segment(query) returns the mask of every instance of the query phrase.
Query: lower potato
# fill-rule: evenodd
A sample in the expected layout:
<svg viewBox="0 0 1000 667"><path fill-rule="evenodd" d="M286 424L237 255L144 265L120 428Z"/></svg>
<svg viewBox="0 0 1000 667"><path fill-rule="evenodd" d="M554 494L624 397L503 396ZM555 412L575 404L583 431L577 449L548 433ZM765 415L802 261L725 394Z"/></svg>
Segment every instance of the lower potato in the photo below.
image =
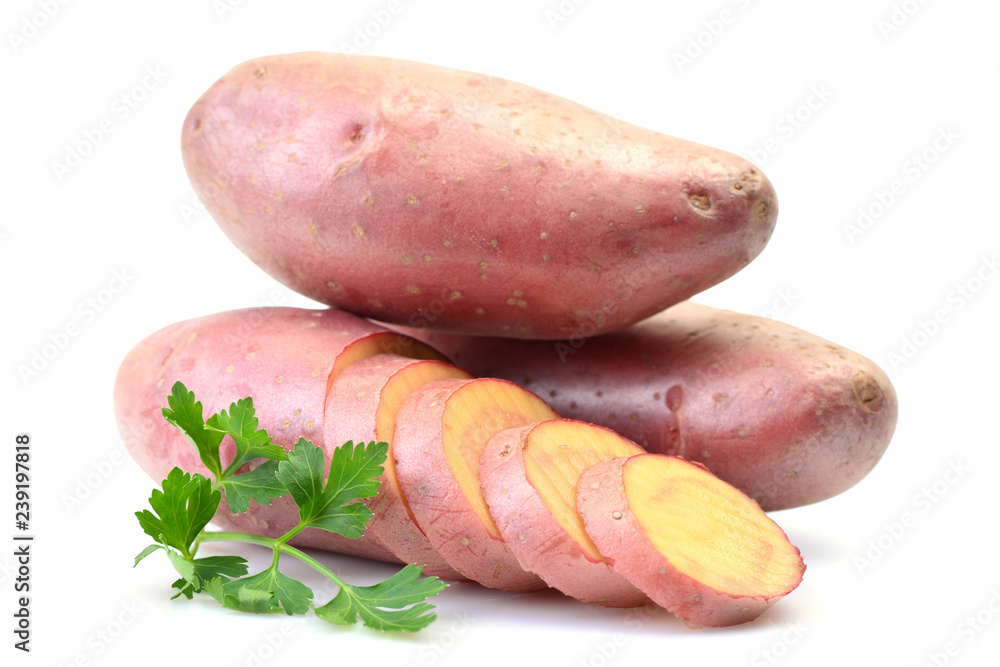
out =
<svg viewBox="0 0 1000 667"><path fill-rule="evenodd" d="M712 472L757 500L766 511L790 508L828 499L854 486L872 470L889 445L896 423L898 409L895 389L882 369L860 354L782 322L685 302L621 331L592 338L561 341L533 341L460 335L398 328L430 344L474 375L504 378L531 389L563 416L609 427L654 453L682 456L705 464Z"/></svg>

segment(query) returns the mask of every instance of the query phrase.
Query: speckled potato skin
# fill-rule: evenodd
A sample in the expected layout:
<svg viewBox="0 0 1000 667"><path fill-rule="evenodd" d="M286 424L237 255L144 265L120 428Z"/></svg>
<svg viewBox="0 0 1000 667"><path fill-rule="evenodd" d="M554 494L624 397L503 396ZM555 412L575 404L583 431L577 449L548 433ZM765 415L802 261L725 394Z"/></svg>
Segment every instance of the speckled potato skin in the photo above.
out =
<svg viewBox="0 0 1000 667"><path fill-rule="evenodd" d="M325 413L329 419L325 435L333 442L381 440L376 432L376 415L384 387L396 373L416 364L436 364L453 368L456 377L472 378L467 373L442 361L409 359L392 355L377 355L357 362L340 374L332 384L326 403ZM363 502L374 512L367 529L401 561L424 566L423 574L450 580L466 579L440 556L411 517L403 501L384 474L380 478L379 491L375 497ZM388 457L393 457L392 443L389 443Z"/></svg>
<svg viewBox="0 0 1000 667"><path fill-rule="evenodd" d="M183 433L164 419L162 413L174 382L180 379L202 404L204 418L249 395L253 398L259 425L280 445L289 450L301 435L329 453L343 442L327 438L323 416L328 377L339 354L351 344L374 335L393 342L400 337L355 316L334 310L308 310L292 308L260 308L230 311L176 323L149 335L129 352L119 368L114 389L114 404L119 431L129 453L144 471L159 483L175 465L186 471L210 475ZM298 511L288 496L263 507L251 502L249 512L233 516L224 500L213 522L220 527L272 537L280 536L298 523ZM325 531L306 529L290 543L391 562L399 560L368 533L356 540ZM232 461L234 445L228 436L221 445L222 461Z"/></svg>
<svg viewBox="0 0 1000 667"><path fill-rule="evenodd" d="M523 453L525 439L540 422L501 431L491 439L483 453L480 474L481 487L491 513L506 542L524 569L536 574L551 587L583 602L596 602L608 607L636 607L648 603L650 599L604 561L592 561L553 516L527 477Z"/></svg>
<svg viewBox="0 0 1000 667"><path fill-rule="evenodd" d="M406 400L397 416L394 444L397 475L404 495L421 529L441 556L464 576L487 587L518 593L542 590L547 586L539 577L524 570L505 542L490 535L453 477L441 443L442 418L447 401L468 380L439 380L422 386Z"/></svg>
<svg viewBox="0 0 1000 667"><path fill-rule="evenodd" d="M601 552L612 560L613 567L658 604L679 617L690 627L723 627L747 622L756 618L770 606L796 588L801 581L801 576L782 594L769 597L732 596L718 591L676 570L654 546L629 508L622 479L624 467L633 456L603 462L587 470L579 480L577 502L588 533Z"/></svg>
<svg viewBox="0 0 1000 667"><path fill-rule="evenodd" d="M313 52L261 57L238 65L208 89L189 111L182 132L183 161L196 192L228 237L259 266L286 285L318 301L385 321L476 334L552 339L587 336L623 328L730 277L760 253L773 231L778 206L772 185L756 167L736 155L627 124L570 101L524 85L479 74L394 59Z"/></svg>
<svg viewBox="0 0 1000 667"><path fill-rule="evenodd" d="M522 341L425 332L408 329L475 375L508 379L537 393L563 416L607 426L655 453L678 455L704 463L712 472L757 500L766 511L806 505L837 495L860 481L875 466L890 442L897 418L897 397L888 376L877 365L861 355L785 323L686 302L622 331L591 339L564 341Z"/></svg>

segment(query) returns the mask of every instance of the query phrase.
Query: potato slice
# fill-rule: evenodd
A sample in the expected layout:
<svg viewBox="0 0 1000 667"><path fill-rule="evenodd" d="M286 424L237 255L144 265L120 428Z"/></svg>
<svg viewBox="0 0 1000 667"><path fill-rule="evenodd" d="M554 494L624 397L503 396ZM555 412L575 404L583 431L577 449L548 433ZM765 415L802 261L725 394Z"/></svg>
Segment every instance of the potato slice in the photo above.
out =
<svg viewBox="0 0 1000 667"><path fill-rule="evenodd" d="M693 627L732 625L752 620L799 585L805 568L797 548L791 545L783 531L745 494L711 474L704 466L680 458L654 454L642 454L600 463L583 473L578 488L578 506L587 531L599 549L626 578L658 604L668 609Z"/></svg>
<svg viewBox="0 0 1000 667"><path fill-rule="evenodd" d="M461 574L485 586L513 592L523 592L545 588L544 581L523 569L506 544L490 513L479 485L480 456L488 441L496 433L510 427L559 417L539 397L510 382L486 378L471 380L440 380L426 384L409 396L398 413L393 447L396 460L396 472L403 494L419 525L436 550Z"/></svg>
<svg viewBox="0 0 1000 667"><path fill-rule="evenodd" d="M351 440L355 442L382 441L390 443L378 494L365 503L374 512L367 529L403 562L423 565L425 574L456 580L465 579L437 553L417 525L402 495L395 471L393 445L396 416L405 399L420 386L432 381L448 378L471 379L471 375L452 365L435 360L415 360L389 354L380 354L359 361L343 372L332 385L325 407L325 441L340 443Z"/></svg>
<svg viewBox="0 0 1000 667"><path fill-rule="evenodd" d="M435 350L423 344L418 344L406 339L391 331L378 331L356 341L345 347L341 353L337 355L327 381L328 394L335 379L344 371L357 362L377 355L390 354L407 359L448 361Z"/></svg>
<svg viewBox="0 0 1000 667"><path fill-rule="evenodd" d="M633 607L648 603L648 597L612 568L587 534L576 504L577 484L583 472L601 461L642 453L639 446L606 428L571 420L552 420L501 431L491 439L482 455L480 478L483 494L502 535L523 567L536 574L548 584L568 595L584 602L597 602L610 607Z"/></svg>

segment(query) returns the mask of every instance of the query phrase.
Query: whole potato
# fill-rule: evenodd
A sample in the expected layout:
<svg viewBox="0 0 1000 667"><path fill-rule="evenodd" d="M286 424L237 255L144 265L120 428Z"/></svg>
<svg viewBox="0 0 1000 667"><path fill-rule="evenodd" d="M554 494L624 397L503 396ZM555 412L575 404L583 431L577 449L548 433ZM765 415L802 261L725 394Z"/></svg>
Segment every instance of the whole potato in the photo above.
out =
<svg viewBox="0 0 1000 667"><path fill-rule="evenodd" d="M520 338L566 338L618 330L730 277L759 254L770 237L778 211L774 189L757 167L735 155L624 123L576 103L521 84L474 73L394 59L326 53L299 53L258 58L238 65L211 86L194 105L183 124L183 160L197 194L229 238L258 265L286 285L320 302L394 323Z"/></svg>
<svg viewBox="0 0 1000 667"><path fill-rule="evenodd" d="M872 470L888 446L897 421L897 394L883 370L864 356L788 324L763 318L686 302L624 330L595 338L560 341L526 341L450 334L407 329L476 375L508 379L536 392L563 416L609 427L652 452L682 456L701 463L770 510L800 506L829 498L853 486Z"/></svg>

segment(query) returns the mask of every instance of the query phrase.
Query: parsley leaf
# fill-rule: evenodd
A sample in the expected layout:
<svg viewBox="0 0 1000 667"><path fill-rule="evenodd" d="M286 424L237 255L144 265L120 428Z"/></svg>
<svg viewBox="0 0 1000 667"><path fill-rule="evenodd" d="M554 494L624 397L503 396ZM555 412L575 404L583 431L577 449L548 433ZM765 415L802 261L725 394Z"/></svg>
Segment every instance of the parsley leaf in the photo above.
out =
<svg viewBox="0 0 1000 667"><path fill-rule="evenodd" d="M171 394L167 397L169 408L163 408L162 413L167 421L181 430L198 452L202 461L218 480L222 473L219 449L224 434L207 428L203 419L203 408L201 402L195 400L194 393L189 390L178 380L172 387Z"/></svg>
<svg viewBox="0 0 1000 667"><path fill-rule="evenodd" d="M255 575L230 581L224 583L222 589L225 598L233 597L239 600L241 596L241 591L246 590L242 597L252 600L256 607L260 597L253 594L257 592L268 592L269 610L277 610L277 604L289 615L307 613L311 605L313 593L309 587L277 570L276 564L271 567Z"/></svg>
<svg viewBox="0 0 1000 667"><path fill-rule="evenodd" d="M141 552L135 557L133 567L137 566L139 562L149 555L155 551L159 549L167 549L161 544L157 543L148 546Z"/></svg>
<svg viewBox="0 0 1000 667"><path fill-rule="evenodd" d="M270 444L272 439L265 430L259 429L252 398L247 397L231 404L228 412L224 410L208 418L205 425L208 430L230 435L233 439L236 446L236 454L233 460L223 473L223 478L229 473L237 470L250 461L260 458L264 458L281 461L288 459L284 449L277 445Z"/></svg>
<svg viewBox="0 0 1000 667"><path fill-rule="evenodd" d="M203 463L215 476L215 481L174 468L149 499L152 510L135 512L142 529L157 542L143 549L134 559L136 565L156 550L163 549L181 577L172 584L178 591L173 598L206 592L227 608L244 612L304 614L312 607L313 593L308 586L278 571L279 554L293 555L340 588L335 598L315 610L318 616L334 624L356 624L359 617L366 626L380 630L417 631L437 618L426 599L447 587L435 577L420 578L422 567L409 565L382 583L363 587L351 586L315 558L289 545L287 541L309 526L355 538L360 537L372 513L360 500L376 495L388 447L387 443L348 443L334 450L328 469L324 450L301 437L288 454L260 427L250 397L231 404L229 409L203 419L202 406L180 381L173 386L163 416L181 430L198 451ZM250 500L266 506L275 498L290 494L299 511L299 523L279 538L246 533L205 530L221 504L223 489L232 513L248 512ZM269 569L247 577L247 560L238 556L194 557L199 544L206 541L246 542L271 548L273 558ZM236 443L236 456L223 470L219 446L227 433ZM266 458L247 473L236 473L244 464Z"/></svg>
<svg viewBox="0 0 1000 667"><path fill-rule="evenodd" d="M275 476L280 461L270 460L262 463L250 471L223 479L218 486L226 491L226 499L233 514L247 512L249 507L249 500L253 499L260 505L269 505L271 500L289 493L284 486Z"/></svg>
<svg viewBox="0 0 1000 667"><path fill-rule="evenodd" d="M388 445L384 443L357 445L349 442L334 451L329 475L324 486L323 479L325 457L322 449L301 438L289 454L288 461L280 463L276 476L292 496L299 508L300 525L318 528L353 538L359 538L372 514L368 507L354 501L376 495L379 484L377 477L381 475Z"/></svg>
<svg viewBox="0 0 1000 667"><path fill-rule="evenodd" d="M239 611L253 613L273 613L281 610L272 603L273 596L271 592L267 591L242 587L237 590L227 593L225 589L226 582L221 578L215 578L205 585L204 590L214 597L220 604L227 608Z"/></svg>
<svg viewBox="0 0 1000 667"><path fill-rule="evenodd" d="M203 590L207 582L220 577L224 580L231 577L241 577L247 573L247 560L241 557L228 555L214 556L186 560L178 554L172 555L168 552L175 567L182 576L172 586L180 590L174 597L185 595L188 599L192 599L192 594ZM177 560L183 560L185 564L180 564Z"/></svg>
<svg viewBox="0 0 1000 667"><path fill-rule="evenodd" d="M189 548L214 515L221 501L221 492L213 489L210 481L199 473L192 475L175 466L162 483L162 490L153 490L149 502L155 513L145 510L135 513L144 531L159 543L173 547L186 557L192 557Z"/></svg>
<svg viewBox="0 0 1000 667"><path fill-rule="evenodd" d="M343 587L331 601L315 610L317 616L335 624L355 624L359 615L367 627L379 630L417 631L437 619L433 605L423 601L428 597L438 594L448 586L435 577L418 578L423 568L410 564L382 583L364 587Z"/></svg>

